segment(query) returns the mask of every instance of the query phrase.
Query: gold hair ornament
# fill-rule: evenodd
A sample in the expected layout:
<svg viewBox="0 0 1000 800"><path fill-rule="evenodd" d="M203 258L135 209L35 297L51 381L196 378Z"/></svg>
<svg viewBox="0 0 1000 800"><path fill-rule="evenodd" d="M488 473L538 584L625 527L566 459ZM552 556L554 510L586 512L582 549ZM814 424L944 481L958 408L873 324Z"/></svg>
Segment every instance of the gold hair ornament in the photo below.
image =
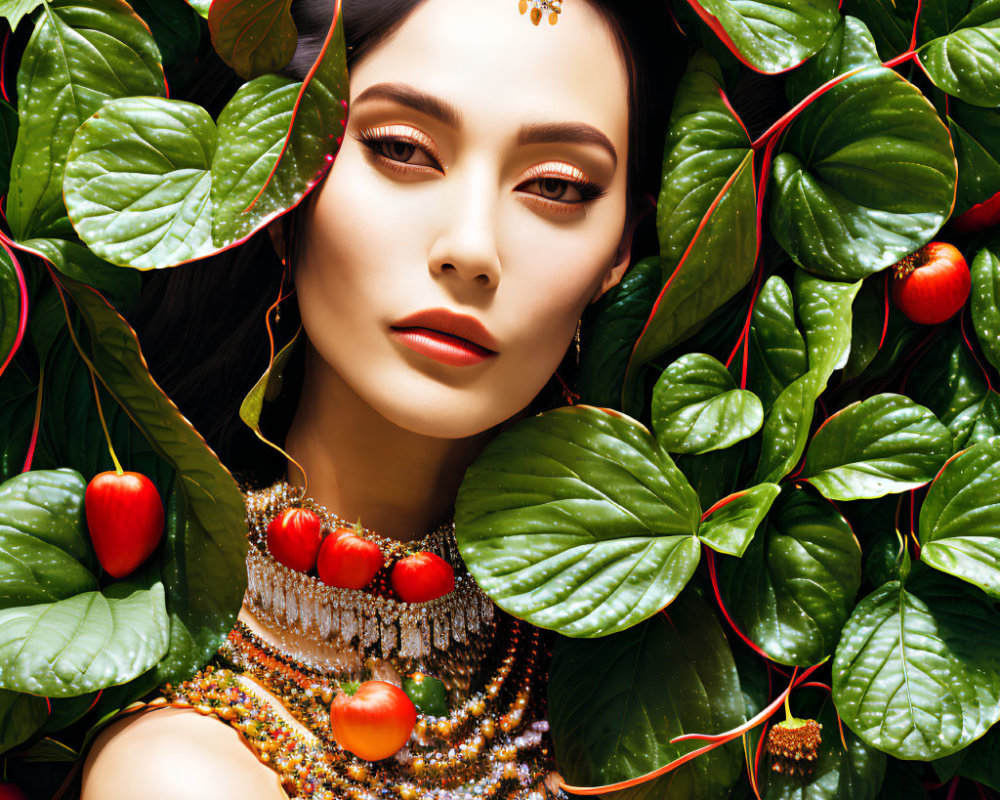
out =
<svg viewBox="0 0 1000 800"><path fill-rule="evenodd" d="M528 12L530 5L530 18L533 24L537 26L540 23L544 13L548 12L548 23L554 26L557 22L563 0L519 0L519 10L522 15Z"/></svg>

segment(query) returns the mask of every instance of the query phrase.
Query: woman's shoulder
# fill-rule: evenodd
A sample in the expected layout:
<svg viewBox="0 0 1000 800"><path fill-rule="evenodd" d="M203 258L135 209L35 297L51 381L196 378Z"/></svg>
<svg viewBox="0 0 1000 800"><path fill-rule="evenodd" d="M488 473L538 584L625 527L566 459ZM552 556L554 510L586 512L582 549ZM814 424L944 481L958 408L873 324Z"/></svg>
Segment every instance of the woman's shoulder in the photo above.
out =
<svg viewBox="0 0 1000 800"><path fill-rule="evenodd" d="M84 768L81 800L131 800L140 795L146 800L216 800L229 797L245 800L288 800L276 774L261 763L240 739L237 732L215 718L204 716L192 710L166 707L133 714L112 724L98 736L87 758Z"/></svg>

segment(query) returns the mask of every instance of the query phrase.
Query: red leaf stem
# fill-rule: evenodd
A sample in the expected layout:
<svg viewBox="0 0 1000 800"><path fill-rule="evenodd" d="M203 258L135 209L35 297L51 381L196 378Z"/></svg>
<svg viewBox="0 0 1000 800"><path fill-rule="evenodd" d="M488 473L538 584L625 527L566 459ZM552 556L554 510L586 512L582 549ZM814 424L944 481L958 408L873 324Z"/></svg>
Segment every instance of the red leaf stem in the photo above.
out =
<svg viewBox="0 0 1000 800"><path fill-rule="evenodd" d="M0 48L0 93L6 102L11 103L6 84L6 57L8 44L12 34L9 24L5 24L6 29L3 40L2 48Z"/></svg>
<svg viewBox="0 0 1000 800"><path fill-rule="evenodd" d="M950 781L948 792L946 796L946 800L954 800L957 794L959 781L961 779L957 776Z"/></svg>
<svg viewBox="0 0 1000 800"><path fill-rule="evenodd" d="M988 387L988 391L993 392L994 390L988 371L979 358L971 343L966 331L965 320L965 311L963 309L960 319L961 333L964 341L969 351L983 375Z"/></svg>
<svg viewBox="0 0 1000 800"><path fill-rule="evenodd" d="M702 514L701 518L701 522L703 522L712 514L734 501L746 495L750 490L743 490L724 497L718 501Z"/></svg>
<svg viewBox="0 0 1000 800"><path fill-rule="evenodd" d="M886 270L884 282L884 305L883 326L877 351L881 350L887 335L890 310L890 292L889 290L890 270Z"/></svg>
<svg viewBox="0 0 1000 800"><path fill-rule="evenodd" d="M722 598L717 576L714 551L709 548L705 547L713 593L724 617L731 628L744 643L748 646L759 656L769 661L771 660L767 653L749 638L740 628L731 617Z"/></svg>
<svg viewBox="0 0 1000 800"><path fill-rule="evenodd" d="M919 60L914 58L916 54L914 50L910 49L905 52L883 63L884 67L892 69L907 61L914 60L919 64Z"/></svg>
<svg viewBox="0 0 1000 800"><path fill-rule="evenodd" d="M19 263L11 247L13 243L6 235L0 232L0 244L11 260L14 269L19 291L19 318L17 331L14 342L0 369L0 376L4 373L14 357L20 346L24 336L28 319L28 293L24 276Z"/></svg>
<svg viewBox="0 0 1000 800"><path fill-rule="evenodd" d="M922 11L922 6L923 0L917 0L917 4L913 26L909 46L909 51L915 51L917 43L918 27Z"/></svg>
<svg viewBox="0 0 1000 800"><path fill-rule="evenodd" d="M759 737L754 759L752 781L755 787L755 793L759 782L759 773L761 757L764 747L769 726L769 721L764 723Z"/></svg>
<svg viewBox="0 0 1000 800"><path fill-rule="evenodd" d="M40 364L39 369L39 380L37 393L36 406L32 430L24 463L21 470L22 473L30 471L36 446L39 431L42 405L44 378L44 364Z"/></svg>

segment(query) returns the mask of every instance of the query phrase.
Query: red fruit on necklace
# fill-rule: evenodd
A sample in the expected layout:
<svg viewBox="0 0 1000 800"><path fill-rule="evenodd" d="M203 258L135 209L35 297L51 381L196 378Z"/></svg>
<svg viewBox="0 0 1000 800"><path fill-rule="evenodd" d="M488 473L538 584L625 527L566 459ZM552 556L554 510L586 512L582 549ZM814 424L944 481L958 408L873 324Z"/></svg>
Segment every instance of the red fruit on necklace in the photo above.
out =
<svg viewBox="0 0 1000 800"><path fill-rule="evenodd" d="M948 319L962 308L970 293L971 279L969 268L962 254L952 245L941 242L931 242L903 259L891 268L894 274L891 287L891 292L894 303L910 320L922 324L938 324Z"/></svg>
<svg viewBox="0 0 1000 800"><path fill-rule="evenodd" d="M427 602L443 596L454 590L455 585L454 570L444 559L430 552L420 552L400 559L393 567L391 575L391 583L394 590L401 600L410 603Z"/></svg>
<svg viewBox="0 0 1000 800"><path fill-rule="evenodd" d="M156 549L162 537L164 526L164 509L157 489L149 478L139 473L107 471L99 474L90 481L85 492L85 509L88 526L98 561L106 572L115 578L122 578L134 572Z"/></svg>
<svg viewBox="0 0 1000 800"><path fill-rule="evenodd" d="M316 567L318 553L322 542L322 524L320 518L313 512L303 508L288 508L283 511L270 522L266 531L267 545L269 552L277 561L294 570L305 573Z"/></svg>
<svg viewBox="0 0 1000 800"><path fill-rule="evenodd" d="M384 558L377 544L358 536L351 528L339 528L325 538L320 546L317 562L317 570L320 580L327 585L349 589L360 589L368 585L377 573L384 565Z"/></svg>
<svg viewBox="0 0 1000 800"><path fill-rule="evenodd" d="M409 739L417 720L417 713L413 703L402 689L383 681L367 681L359 685L355 683L344 683L332 702L330 712L330 723L332 736L339 746L365 761L376 761L390 757L400 750Z"/></svg>

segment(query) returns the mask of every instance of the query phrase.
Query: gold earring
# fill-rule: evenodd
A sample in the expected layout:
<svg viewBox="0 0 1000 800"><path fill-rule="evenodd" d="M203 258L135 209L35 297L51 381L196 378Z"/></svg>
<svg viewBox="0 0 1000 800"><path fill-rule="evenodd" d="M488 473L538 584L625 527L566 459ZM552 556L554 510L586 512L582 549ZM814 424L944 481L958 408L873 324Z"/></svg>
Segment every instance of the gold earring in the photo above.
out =
<svg viewBox="0 0 1000 800"><path fill-rule="evenodd" d="M538 26L543 16L543 11L548 11L548 20L550 25L555 25L558 20L558 15L561 11L561 7L563 0L530 0L531 9L530 14L530 18L533 24ZM522 15L528 11L529 4L529 0L519 0L519 10Z"/></svg>
<svg viewBox="0 0 1000 800"><path fill-rule="evenodd" d="M579 367L581 356L581 337L582 317L578 322L574 336L574 341L576 356L576 363Z"/></svg>

